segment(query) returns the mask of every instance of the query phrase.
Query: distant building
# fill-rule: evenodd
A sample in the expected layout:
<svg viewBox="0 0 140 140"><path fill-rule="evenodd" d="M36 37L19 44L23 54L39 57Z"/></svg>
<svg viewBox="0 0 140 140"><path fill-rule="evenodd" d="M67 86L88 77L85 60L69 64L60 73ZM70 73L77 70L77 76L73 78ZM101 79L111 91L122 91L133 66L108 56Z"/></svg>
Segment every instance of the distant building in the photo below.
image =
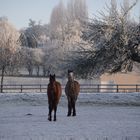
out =
<svg viewBox="0 0 140 140"><path fill-rule="evenodd" d="M111 87L113 91L114 86L116 88L117 85L123 85L119 87L121 91L126 92L133 91L133 88L135 88L135 86L126 86L129 85L138 85L138 84L140 85L140 73L134 72L130 72L128 73L120 73L109 75L111 74L105 74L101 76L101 84L105 84L106 87L104 88L110 87L110 89L109 90L105 89L106 90L102 89L102 91L108 90L106 91L111 91ZM140 86L138 87L140 88Z"/></svg>

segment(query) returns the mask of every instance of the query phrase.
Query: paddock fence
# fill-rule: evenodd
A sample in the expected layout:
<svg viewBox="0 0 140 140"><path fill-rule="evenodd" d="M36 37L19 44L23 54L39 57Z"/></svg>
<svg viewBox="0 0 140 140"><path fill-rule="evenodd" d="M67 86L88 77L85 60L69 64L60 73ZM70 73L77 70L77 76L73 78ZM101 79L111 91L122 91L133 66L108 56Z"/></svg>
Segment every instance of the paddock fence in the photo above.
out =
<svg viewBox="0 0 140 140"><path fill-rule="evenodd" d="M113 84L114 85L106 84L81 84L80 87L80 93L106 93L104 92L111 93L125 93L130 92L128 93L133 92L140 92L140 84L133 85L127 84L117 84L119 85ZM3 94L4 93L31 93L29 92L34 93L40 93L47 92L47 84L22 84L10 85L6 84L8 85L2 85L0 88L0 92L2 87ZM65 85L62 85L62 89L64 93L64 91Z"/></svg>

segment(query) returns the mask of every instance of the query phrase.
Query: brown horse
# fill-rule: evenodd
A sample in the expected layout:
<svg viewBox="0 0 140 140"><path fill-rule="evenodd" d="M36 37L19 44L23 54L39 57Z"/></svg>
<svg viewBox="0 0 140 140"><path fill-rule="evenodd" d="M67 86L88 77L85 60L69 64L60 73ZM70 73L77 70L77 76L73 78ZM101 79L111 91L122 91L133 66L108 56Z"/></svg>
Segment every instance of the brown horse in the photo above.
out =
<svg viewBox="0 0 140 140"><path fill-rule="evenodd" d="M54 121L56 121L56 116L57 106L59 102L59 100L61 96L62 93L61 84L55 80L55 74L53 75L50 74L50 78L49 81L50 79L47 90L48 99L49 109L48 120L51 121L52 119L52 112L54 109Z"/></svg>
<svg viewBox="0 0 140 140"><path fill-rule="evenodd" d="M67 116L71 116L72 111L73 111L73 114L72 115L75 116L76 116L76 108L75 107L76 101L80 91L80 86L78 82L74 80L73 71L68 70L68 81L65 88L65 92L68 100L68 112Z"/></svg>

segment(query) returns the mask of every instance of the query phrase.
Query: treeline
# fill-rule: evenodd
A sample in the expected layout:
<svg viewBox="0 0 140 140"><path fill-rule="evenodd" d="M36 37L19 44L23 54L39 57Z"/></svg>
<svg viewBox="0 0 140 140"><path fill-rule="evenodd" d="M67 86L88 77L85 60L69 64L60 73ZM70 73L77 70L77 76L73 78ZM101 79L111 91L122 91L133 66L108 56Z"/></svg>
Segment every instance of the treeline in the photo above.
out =
<svg viewBox="0 0 140 140"><path fill-rule="evenodd" d="M13 75L11 74L19 74L21 69L23 68L27 70L30 76L33 75L34 70L37 76L42 75L46 76L51 72L57 72L61 76L66 70L66 65L64 62L65 58L77 45L81 39L82 27L83 23L88 20L88 15L87 8L85 0L69 0L66 6L61 2L53 8L50 19L50 23L43 25L39 21L35 21L29 18L29 26L18 31L9 22L7 18L1 18L0 20L4 35L0 39L4 41L3 38L6 37L2 48L6 45L9 52L4 52L7 50L3 50L0 52L4 55L1 55L1 67L2 73ZM12 55L11 53L14 49L15 51ZM7 32L11 33L9 36ZM19 35L15 37L15 34ZM11 38L14 38L11 42ZM12 42L12 47L10 46Z"/></svg>
<svg viewBox="0 0 140 140"><path fill-rule="evenodd" d="M139 23L135 21L130 18L131 13L130 12L133 7L137 4L137 0L133 3L129 4L128 0L124 0L124 5L121 6L121 9L118 10L116 0L111 0L110 6L106 7L108 12L106 15L103 11L101 18L95 18L89 21L88 15L88 11L86 3L86 0L69 0L66 6L61 2L53 8L50 19L50 23L43 25L39 21L29 20L29 26L18 31L6 18L0 18L0 65L1 75L8 74L16 74L20 73L20 69L24 68L28 71L29 75L33 75L33 70L36 75L42 75L47 76L50 72L53 73L64 76L68 68L74 69L78 76L83 77L92 77L95 75L100 75L106 72L114 73L120 71L131 71L133 67L134 61L139 63L140 57L139 44L140 40L139 36L140 32Z"/></svg>

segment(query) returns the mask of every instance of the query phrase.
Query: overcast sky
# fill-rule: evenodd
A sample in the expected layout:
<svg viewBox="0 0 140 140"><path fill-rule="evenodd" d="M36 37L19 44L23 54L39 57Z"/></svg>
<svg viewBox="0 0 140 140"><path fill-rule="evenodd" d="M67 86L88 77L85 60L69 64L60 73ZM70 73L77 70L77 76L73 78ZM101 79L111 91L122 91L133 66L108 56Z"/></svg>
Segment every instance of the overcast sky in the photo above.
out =
<svg viewBox="0 0 140 140"><path fill-rule="evenodd" d="M9 17L8 18L10 22L11 22L19 29L23 27L27 27L30 18L37 21L41 20L42 24L48 23L50 19L50 15L53 8L53 7L59 3L59 0L0 0L0 17L3 16ZM105 4L110 2L110 0L85 0L87 1L88 11L91 18L93 16L91 15L96 15L100 10L104 10ZM133 9L132 14L133 18L138 19L140 15L140 0L138 0L138 2L137 6ZM122 2L124 0L117 0L119 6ZM66 5L66 2L69 0L63 0L63 1ZM129 0L130 2L131 3L136 0Z"/></svg>

